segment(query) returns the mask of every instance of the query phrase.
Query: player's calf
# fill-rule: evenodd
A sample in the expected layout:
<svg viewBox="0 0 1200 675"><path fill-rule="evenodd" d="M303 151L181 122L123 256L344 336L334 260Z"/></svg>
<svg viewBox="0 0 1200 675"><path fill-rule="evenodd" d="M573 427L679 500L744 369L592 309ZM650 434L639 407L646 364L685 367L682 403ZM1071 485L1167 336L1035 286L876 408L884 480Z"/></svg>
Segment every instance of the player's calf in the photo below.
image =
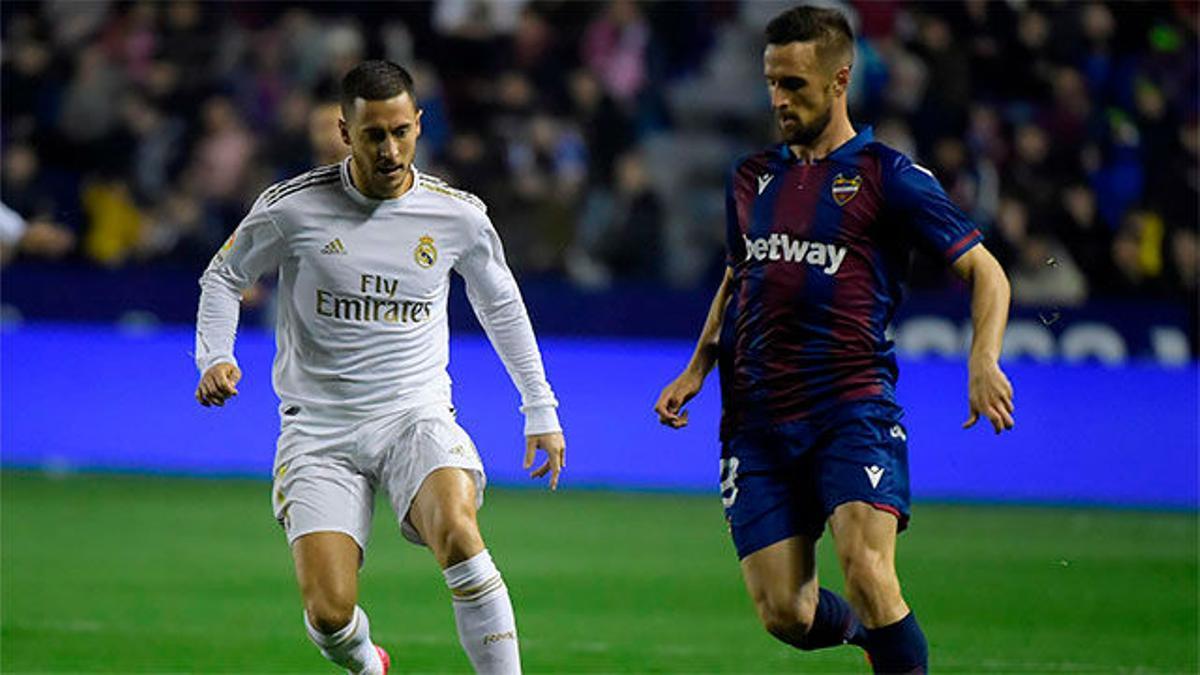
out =
<svg viewBox="0 0 1200 675"><path fill-rule="evenodd" d="M301 536L293 543L292 552L304 606L304 622L309 638L329 661L354 673L362 675L382 675L384 670L380 655L371 641L369 620L365 612L357 606L357 569L361 554L358 543L348 535L338 532L320 531Z"/></svg>
<svg viewBox="0 0 1200 675"><path fill-rule="evenodd" d="M795 535L748 554L742 561L743 573L749 593L764 628L777 639L802 650L811 650L851 643L861 645L865 637L862 626L845 600L830 590L819 588L815 565L815 540L809 537Z"/></svg>
<svg viewBox="0 0 1200 675"><path fill-rule="evenodd" d="M845 590L848 598L863 622L871 628L893 623L909 612L901 594L899 582L890 560L869 549L856 551L843 557L841 562L845 580Z"/></svg>
<svg viewBox="0 0 1200 675"><path fill-rule="evenodd" d="M789 602L756 602L756 608L765 629L774 637L801 650L808 651L847 644L852 644L862 647L866 641L866 632L850 605L842 598L828 589L821 588L812 593L803 593Z"/></svg>
<svg viewBox="0 0 1200 675"><path fill-rule="evenodd" d="M838 558L843 572L847 597L864 624L869 628L892 624L909 612L901 595L899 582L895 572L894 561L897 522L895 516L863 502L848 502L837 507L829 521L835 540Z"/></svg>
<svg viewBox="0 0 1200 675"><path fill-rule="evenodd" d="M516 623L507 587L484 544L477 525L475 507L475 484L467 472L457 468L443 468L433 472L426 478L409 511L408 518L422 538L430 547L443 570L446 583L451 592L460 641L476 672L485 675L513 675L521 672Z"/></svg>
<svg viewBox="0 0 1200 675"><path fill-rule="evenodd" d="M865 645L876 673L923 673L927 670L928 654L927 641L916 619L903 599L894 566L896 517L860 501L839 506L830 521L837 545L838 555L845 578L847 596L867 628Z"/></svg>
<svg viewBox="0 0 1200 675"><path fill-rule="evenodd" d="M505 584L488 551L484 550L474 556L444 569L444 577L452 594L455 617L461 643L475 670L482 675L513 675L521 672L516 623L511 601Z"/></svg>
<svg viewBox="0 0 1200 675"><path fill-rule="evenodd" d="M318 648L323 656L333 663L344 668L357 675L382 675L386 672L381 653L371 641L369 620L362 608L354 607L350 621L338 630L330 632L318 629L310 620L306 610L305 615L305 624L309 637Z"/></svg>

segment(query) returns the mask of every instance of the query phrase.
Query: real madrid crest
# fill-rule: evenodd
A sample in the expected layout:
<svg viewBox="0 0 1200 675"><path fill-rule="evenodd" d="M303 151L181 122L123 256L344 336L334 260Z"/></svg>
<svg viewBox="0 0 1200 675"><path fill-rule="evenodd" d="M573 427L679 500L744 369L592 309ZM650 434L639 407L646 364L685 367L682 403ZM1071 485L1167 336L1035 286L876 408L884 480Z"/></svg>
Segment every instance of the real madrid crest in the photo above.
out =
<svg viewBox="0 0 1200 675"><path fill-rule="evenodd" d="M419 242L414 252L414 257L416 262L420 267L428 269L432 267L437 261L438 253L432 237L426 235L419 238Z"/></svg>
<svg viewBox="0 0 1200 675"><path fill-rule="evenodd" d="M839 173L833 180L831 190L832 196L834 200L839 206L843 206L857 195L862 183L862 179L861 175L854 175L850 179Z"/></svg>

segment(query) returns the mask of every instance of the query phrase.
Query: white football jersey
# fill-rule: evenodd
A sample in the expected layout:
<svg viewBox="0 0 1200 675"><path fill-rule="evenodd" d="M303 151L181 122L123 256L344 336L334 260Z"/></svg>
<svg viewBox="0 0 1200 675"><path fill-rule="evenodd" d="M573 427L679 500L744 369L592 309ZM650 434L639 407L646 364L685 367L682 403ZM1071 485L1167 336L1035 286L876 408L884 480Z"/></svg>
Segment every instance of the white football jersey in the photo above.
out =
<svg viewBox="0 0 1200 675"><path fill-rule="evenodd" d="M521 394L526 434L559 431L555 398L544 374L542 361L519 289L505 261L499 238L480 199L414 169L413 187L398 198L378 200L365 196L351 183L349 160L322 167L267 188L203 273L196 339L196 363L201 372L219 362L235 363L233 349L241 292L267 271L278 269L277 351L272 376L283 411L294 405L318 412L364 416L450 400L447 304L452 269L464 277L470 303Z"/></svg>

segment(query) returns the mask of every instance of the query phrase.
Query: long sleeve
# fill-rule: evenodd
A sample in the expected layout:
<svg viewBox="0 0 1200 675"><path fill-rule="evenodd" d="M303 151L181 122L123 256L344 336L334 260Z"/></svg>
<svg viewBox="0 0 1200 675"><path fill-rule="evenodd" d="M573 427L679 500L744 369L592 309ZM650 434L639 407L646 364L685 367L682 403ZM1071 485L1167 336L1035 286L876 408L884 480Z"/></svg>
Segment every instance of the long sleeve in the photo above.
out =
<svg viewBox="0 0 1200 675"><path fill-rule="evenodd" d="M236 363L233 350L239 314L241 292L252 285L260 275L279 266L284 245L282 234L267 212L261 198L214 257L200 279L201 292L197 320L195 348L195 363L201 373L217 363Z"/></svg>
<svg viewBox="0 0 1200 675"><path fill-rule="evenodd" d="M561 431L556 409L557 401L545 375L541 356L526 308L515 280L505 261L501 241L485 216L483 226L471 248L466 251L455 267L465 280L468 298L479 320L521 396L521 411L525 416L525 434L529 435Z"/></svg>

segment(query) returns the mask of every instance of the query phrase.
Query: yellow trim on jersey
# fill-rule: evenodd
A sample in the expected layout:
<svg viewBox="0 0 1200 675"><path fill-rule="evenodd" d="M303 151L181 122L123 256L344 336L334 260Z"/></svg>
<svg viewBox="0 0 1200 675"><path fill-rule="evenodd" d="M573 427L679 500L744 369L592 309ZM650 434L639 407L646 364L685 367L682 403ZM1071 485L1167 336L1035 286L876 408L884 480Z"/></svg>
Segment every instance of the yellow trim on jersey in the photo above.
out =
<svg viewBox="0 0 1200 675"><path fill-rule="evenodd" d="M456 189L437 179L421 175L420 181L420 186L428 190L464 201L474 206L486 214L487 208L483 201L472 193Z"/></svg>

